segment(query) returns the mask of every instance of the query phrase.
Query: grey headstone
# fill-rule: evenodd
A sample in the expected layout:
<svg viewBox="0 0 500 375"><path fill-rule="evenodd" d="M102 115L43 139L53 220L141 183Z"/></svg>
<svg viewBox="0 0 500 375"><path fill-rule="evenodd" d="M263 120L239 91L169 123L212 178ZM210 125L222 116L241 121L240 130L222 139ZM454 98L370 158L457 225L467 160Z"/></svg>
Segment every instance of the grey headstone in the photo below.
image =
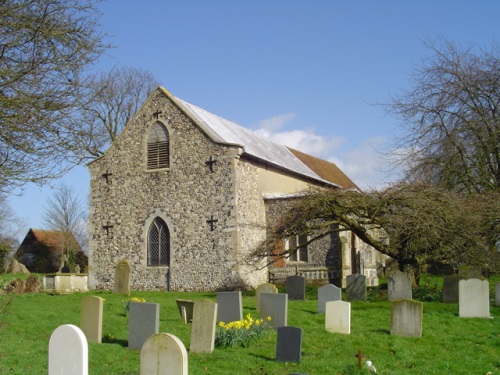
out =
<svg viewBox="0 0 500 375"><path fill-rule="evenodd" d="M453 275L448 275L444 276L443 280L442 295L442 303L458 303L459 299L459 281L465 279L460 275L455 274Z"/></svg>
<svg viewBox="0 0 500 375"><path fill-rule="evenodd" d="M211 353L214 349L215 332L216 332L217 303L209 300L199 300L194 302L194 308L193 321L191 333L190 352L195 353Z"/></svg>
<svg viewBox="0 0 500 375"><path fill-rule="evenodd" d="M500 282L496 282L495 287L495 304L496 306L500 306Z"/></svg>
<svg viewBox="0 0 500 375"><path fill-rule="evenodd" d="M318 313L325 313L326 303L332 301L341 301L341 289L336 286L332 284L328 284L318 288L318 302L317 306L318 310Z"/></svg>
<svg viewBox="0 0 500 375"><path fill-rule="evenodd" d="M240 290L235 292L218 292L217 295L217 321L226 323L234 321L242 320L242 299Z"/></svg>
<svg viewBox="0 0 500 375"><path fill-rule="evenodd" d="M180 315L183 320L184 324L190 323L193 319L193 315L194 301L188 300L177 299L176 301Z"/></svg>
<svg viewBox="0 0 500 375"><path fill-rule="evenodd" d="M275 329L279 327L287 325L288 295L281 293L261 293L261 305L260 314L261 318L266 319L267 317L271 317L270 325Z"/></svg>
<svg viewBox="0 0 500 375"><path fill-rule="evenodd" d="M263 293L278 293L278 289L277 288L274 284L268 283L264 283L259 285L256 289L256 310L260 310L260 294Z"/></svg>
<svg viewBox="0 0 500 375"><path fill-rule="evenodd" d="M401 299L412 299L412 290L411 273L398 271L388 277L388 300L391 301Z"/></svg>
<svg viewBox="0 0 500 375"><path fill-rule="evenodd" d="M155 303L137 302L130 301L129 320L129 324L128 347L131 349L141 349L145 341L151 336L159 332L159 304Z"/></svg>
<svg viewBox="0 0 500 375"><path fill-rule="evenodd" d="M325 329L329 332L335 333L350 334L351 316L351 305L349 302L341 301L331 301L326 303L325 322Z"/></svg>
<svg viewBox="0 0 500 375"><path fill-rule="evenodd" d="M88 375L88 344L85 335L81 329L70 324L60 326L53 331L49 341L48 370L48 375Z"/></svg>
<svg viewBox="0 0 500 375"><path fill-rule="evenodd" d="M291 327L279 327L277 330L276 360L278 362L300 362L301 358L302 346L302 328Z"/></svg>
<svg viewBox="0 0 500 375"><path fill-rule="evenodd" d="M121 260L117 265L115 270L114 289L113 288L114 293L130 295L130 276L131 268L129 263L125 260Z"/></svg>
<svg viewBox="0 0 500 375"><path fill-rule="evenodd" d="M489 280L469 279L467 280L461 280L459 283L459 316L465 318L475 317L478 318L490 318L489 303Z"/></svg>
<svg viewBox="0 0 500 375"><path fill-rule="evenodd" d="M294 300L305 300L305 278L301 276L290 276L286 278L286 290L289 299Z"/></svg>
<svg viewBox="0 0 500 375"><path fill-rule="evenodd" d="M346 277L346 293L348 301L356 301L360 300L362 301L366 300L366 291L367 285L366 276L359 274L353 274Z"/></svg>
<svg viewBox="0 0 500 375"><path fill-rule="evenodd" d="M80 320L80 328L84 333L88 342L93 343L101 343L102 341L103 306L103 298L95 296L86 296L81 299Z"/></svg>
<svg viewBox="0 0 500 375"><path fill-rule="evenodd" d="M159 333L148 338L142 347L140 355L140 375L188 375L188 355L185 346L179 338L169 333Z"/></svg>
<svg viewBox="0 0 500 375"><path fill-rule="evenodd" d="M423 306L423 303L411 300L397 300L392 302L391 311L391 335L409 337L422 337Z"/></svg>

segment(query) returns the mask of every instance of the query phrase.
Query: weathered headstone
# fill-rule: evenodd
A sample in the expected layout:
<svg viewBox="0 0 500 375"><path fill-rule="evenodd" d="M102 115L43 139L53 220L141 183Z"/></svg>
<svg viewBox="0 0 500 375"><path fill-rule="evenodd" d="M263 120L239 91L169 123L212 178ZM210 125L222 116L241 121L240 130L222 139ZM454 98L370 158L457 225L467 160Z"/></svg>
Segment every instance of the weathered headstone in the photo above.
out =
<svg viewBox="0 0 500 375"><path fill-rule="evenodd" d="M391 335L409 337L422 337L423 303L407 299L405 300L396 300L392 302L391 311L391 329L390 331Z"/></svg>
<svg viewBox="0 0 500 375"><path fill-rule="evenodd" d="M442 303L458 303L459 299L459 282L464 279L463 276L456 274L452 275L448 275L444 276L443 280L442 295Z"/></svg>
<svg viewBox="0 0 500 375"><path fill-rule="evenodd" d="M88 375L88 344L85 335L79 327L69 324L57 327L53 332L49 340L48 371L48 375Z"/></svg>
<svg viewBox="0 0 500 375"><path fill-rule="evenodd" d="M291 327L279 327L277 330L276 360L278 362L300 362L301 358L302 346L302 328Z"/></svg>
<svg viewBox="0 0 500 375"><path fill-rule="evenodd" d="M86 296L81 299L80 318L80 328L84 333L88 342L93 343L101 343L102 341L103 306L103 300L101 297L93 296Z"/></svg>
<svg viewBox="0 0 500 375"><path fill-rule="evenodd" d="M209 300L199 300L194 302L194 308L192 324L190 347L190 352L195 353L203 352L206 353L211 353L214 349L215 332L216 332L217 303Z"/></svg>
<svg viewBox="0 0 500 375"><path fill-rule="evenodd" d="M180 313L183 320L184 324L190 323L193 319L193 315L194 301L188 300L177 299L176 302Z"/></svg>
<svg viewBox="0 0 500 375"><path fill-rule="evenodd" d="M261 318L266 319L267 317L271 317L270 325L275 329L279 327L287 325L288 295L283 293L282 293L261 293L260 297L261 299L260 314Z"/></svg>
<svg viewBox="0 0 500 375"><path fill-rule="evenodd" d="M500 282L496 282L495 287L495 304L496 306L500 306Z"/></svg>
<svg viewBox="0 0 500 375"><path fill-rule="evenodd" d="M125 260L121 260L117 265L115 271L115 275L114 293L130 295L130 278L131 268L129 263Z"/></svg>
<svg viewBox="0 0 500 375"><path fill-rule="evenodd" d="M366 300L366 290L367 286L366 277L360 274L353 274L346 277L346 290L347 300L350 301Z"/></svg>
<svg viewBox="0 0 500 375"><path fill-rule="evenodd" d="M242 299L240 290L235 292L218 292L216 297L218 306L217 311L217 321L226 323L234 321L242 320Z"/></svg>
<svg viewBox="0 0 500 375"><path fill-rule="evenodd" d="M490 318L489 303L489 280L469 279L467 280L461 280L459 283L459 316L465 318L475 317L478 318Z"/></svg>
<svg viewBox="0 0 500 375"><path fill-rule="evenodd" d="M148 338L142 347L140 354L140 375L188 375L188 355L185 346L179 338L169 333L159 333Z"/></svg>
<svg viewBox="0 0 500 375"><path fill-rule="evenodd" d="M277 288L274 284L268 283L264 283L259 285L256 289L256 310L260 310L260 294L263 293L278 293L278 289Z"/></svg>
<svg viewBox="0 0 500 375"><path fill-rule="evenodd" d="M329 332L335 333L350 334L351 312L351 305L349 302L341 301L331 301L326 303L325 320L325 329Z"/></svg>
<svg viewBox="0 0 500 375"><path fill-rule="evenodd" d="M305 277L294 275L296 276L290 276L286 278L286 293L288 294L288 298L292 300L305 300Z"/></svg>
<svg viewBox="0 0 500 375"><path fill-rule="evenodd" d="M388 300L391 301L401 299L412 299L412 290L411 273L398 271L388 277Z"/></svg>
<svg viewBox="0 0 500 375"><path fill-rule="evenodd" d="M136 302L130 301L129 316L129 323L128 346L131 349L141 349L145 341L152 335L159 333L159 303Z"/></svg>
<svg viewBox="0 0 500 375"><path fill-rule="evenodd" d="M318 288L318 302L317 306L318 310L318 313L325 313L326 303L332 301L341 301L341 289L336 286L332 284L328 284Z"/></svg>

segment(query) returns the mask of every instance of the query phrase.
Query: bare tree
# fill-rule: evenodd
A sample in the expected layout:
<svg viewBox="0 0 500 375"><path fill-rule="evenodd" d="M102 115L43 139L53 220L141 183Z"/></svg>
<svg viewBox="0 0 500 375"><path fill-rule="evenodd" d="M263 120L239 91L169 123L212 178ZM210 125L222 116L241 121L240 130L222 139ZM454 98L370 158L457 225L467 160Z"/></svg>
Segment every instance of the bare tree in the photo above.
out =
<svg viewBox="0 0 500 375"><path fill-rule="evenodd" d="M43 183L64 173L72 165L66 161L75 134L67 130L79 125L72 121L75 112L88 98L87 89L92 77L85 76L89 67L96 62L107 46L103 44L103 36L98 25L99 14L92 0L3 0L0 5L0 191L8 192L29 182Z"/></svg>
<svg viewBox="0 0 500 375"><path fill-rule="evenodd" d="M17 217L11 208L4 194L0 194L0 271L4 270L4 259L18 247L19 243L17 238L20 233L20 229L23 224L21 219Z"/></svg>

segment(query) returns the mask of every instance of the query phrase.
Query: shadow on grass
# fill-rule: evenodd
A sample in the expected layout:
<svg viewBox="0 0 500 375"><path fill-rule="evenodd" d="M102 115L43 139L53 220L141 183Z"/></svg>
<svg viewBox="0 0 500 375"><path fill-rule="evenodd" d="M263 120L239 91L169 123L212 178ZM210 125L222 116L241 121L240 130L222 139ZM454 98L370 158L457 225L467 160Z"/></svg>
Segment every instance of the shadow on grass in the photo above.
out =
<svg viewBox="0 0 500 375"><path fill-rule="evenodd" d="M274 357L270 357L262 355L254 354L250 354L251 356L265 360L269 361L273 361L274 363L275 359Z"/></svg>
<svg viewBox="0 0 500 375"><path fill-rule="evenodd" d="M128 346L128 340L113 338L115 337L111 337L108 335L104 335L102 339L102 343L105 344L117 344L125 348L129 347Z"/></svg>

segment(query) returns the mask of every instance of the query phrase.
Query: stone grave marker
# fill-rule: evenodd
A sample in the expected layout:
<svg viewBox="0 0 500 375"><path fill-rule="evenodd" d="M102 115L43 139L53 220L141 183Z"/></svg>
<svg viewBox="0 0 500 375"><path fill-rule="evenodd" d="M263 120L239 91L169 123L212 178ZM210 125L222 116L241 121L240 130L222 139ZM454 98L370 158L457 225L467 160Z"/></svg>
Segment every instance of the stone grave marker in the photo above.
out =
<svg viewBox="0 0 500 375"><path fill-rule="evenodd" d="M217 302L217 321L226 323L234 321L242 320L242 298L240 290L235 292L218 292L216 296Z"/></svg>
<svg viewBox="0 0 500 375"><path fill-rule="evenodd" d="M58 326L53 332L49 340L48 367L48 374L51 375L88 375L88 344L85 335L81 329L71 324Z"/></svg>
<svg viewBox="0 0 500 375"><path fill-rule="evenodd" d="M194 309L191 334L190 348L190 352L195 353L209 353L213 352L214 348L215 333L216 331L217 303L209 300L199 300L194 302Z"/></svg>
<svg viewBox="0 0 500 375"><path fill-rule="evenodd" d="M289 326L291 327L286 327L282 326L277 329L276 362L300 362L301 358L302 346L302 329L300 328Z"/></svg>
<svg viewBox="0 0 500 375"><path fill-rule="evenodd" d="M412 299L412 289L411 274L407 272L398 271L388 277L388 300L391 301L401 299Z"/></svg>
<svg viewBox="0 0 500 375"><path fill-rule="evenodd" d="M146 340L153 335L159 333L159 303L136 302L130 301L129 318L129 323L128 346L131 349L141 349Z"/></svg>
<svg viewBox="0 0 500 375"><path fill-rule="evenodd" d="M288 295L283 293L282 293L261 293L260 298L261 298L260 315L261 318L266 319L267 317L271 317L270 325L275 329L279 327L287 325Z"/></svg>
<svg viewBox="0 0 500 375"><path fill-rule="evenodd" d="M359 274L353 274L346 277L346 292L348 301L358 301L358 300L362 301L366 300L366 291L367 285L366 276Z"/></svg>
<svg viewBox="0 0 500 375"><path fill-rule="evenodd" d="M103 306L103 298L95 296L86 296L81 299L80 318L80 328L84 333L88 342L93 343L101 343L102 341Z"/></svg>
<svg viewBox="0 0 500 375"><path fill-rule="evenodd" d="M190 323L193 319L193 315L194 301L189 300L177 299L176 302L180 313L183 320L184 324Z"/></svg>
<svg viewBox="0 0 500 375"><path fill-rule="evenodd" d="M114 289L113 288L114 293L130 295L130 278L131 268L129 263L125 260L121 260L117 265L115 270Z"/></svg>
<svg viewBox="0 0 500 375"><path fill-rule="evenodd" d="M288 298L294 300L305 300L305 278L301 276L296 275L294 276L290 276L286 278L286 293L288 294Z"/></svg>
<svg viewBox="0 0 500 375"><path fill-rule="evenodd" d="M463 318L490 318L489 303L489 280L469 279L467 280L461 280L459 283L459 316Z"/></svg>
<svg viewBox="0 0 500 375"><path fill-rule="evenodd" d="M392 302L391 311L391 328L390 333L391 335L407 337L422 337L423 303L407 299L405 300L396 300Z"/></svg>
<svg viewBox="0 0 500 375"><path fill-rule="evenodd" d="M168 333L155 334L148 338L142 347L140 354L140 375L188 375L188 355L185 347L180 338Z"/></svg>
<svg viewBox="0 0 500 375"><path fill-rule="evenodd" d="M256 310L260 310L260 294L263 293L278 293L278 289L277 288L274 284L268 283L264 283L259 285L256 289Z"/></svg>
<svg viewBox="0 0 500 375"><path fill-rule="evenodd" d="M351 312L351 305L349 302L341 301L330 301L326 302L325 321L325 328L328 332L335 333L350 334Z"/></svg>
<svg viewBox="0 0 500 375"><path fill-rule="evenodd" d="M326 303L330 301L341 301L341 289L336 286L332 284L326 284L318 289L318 302L317 306L318 310L318 313L325 313L326 307Z"/></svg>
<svg viewBox="0 0 500 375"><path fill-rule="evenodd" d="M443 280L442 295L442 303L459 303L459 282L464 279L463 276L456 274L453 275L448 275L444 276Z"/></svg>
<svg viewBox="0 0 500 375"><path fill-rule="evenodd" d="M496 306L500 306L500 282L496 282L495 287L495 302Z"/></svg>

